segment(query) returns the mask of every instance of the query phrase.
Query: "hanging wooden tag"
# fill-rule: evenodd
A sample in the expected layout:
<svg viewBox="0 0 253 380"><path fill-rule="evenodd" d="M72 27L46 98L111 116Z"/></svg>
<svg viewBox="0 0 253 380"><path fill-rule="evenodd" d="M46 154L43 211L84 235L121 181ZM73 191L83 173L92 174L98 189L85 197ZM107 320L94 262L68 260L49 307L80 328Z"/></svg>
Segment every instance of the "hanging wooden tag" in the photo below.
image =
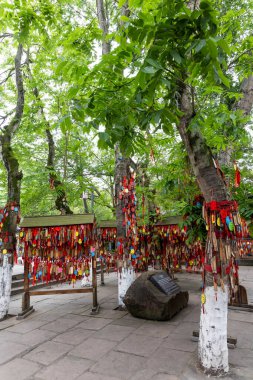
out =
<svg viewBox="0 0 253 380"><path fill-rule="evenodd" d="M212 271L213 273L217 273L217 269L216 256L214 256L213 258L212 256L211 263Z"/></svg>
<svg viewBox="0 0 253 380"><path fill-rule="evenodd" d="M225 247L226 256L227 260L230 260L231 256L231 248L229 244L226 244Z"/></svg>
<svg viewBox="0 0 253 380"><path fill-rule="evenodd" d="M216 235L214 231L212 233L212 239L214 251L216 251L217 253L218 249L218 245Z"/></svg>
<svg viewBox="0 0 253 380"><path fill-rule="evenodd" d="M220 238L219 242L220 254L220 260L223 262L227 261L226 260L226 256L224 246L222 241Z"/></svg>

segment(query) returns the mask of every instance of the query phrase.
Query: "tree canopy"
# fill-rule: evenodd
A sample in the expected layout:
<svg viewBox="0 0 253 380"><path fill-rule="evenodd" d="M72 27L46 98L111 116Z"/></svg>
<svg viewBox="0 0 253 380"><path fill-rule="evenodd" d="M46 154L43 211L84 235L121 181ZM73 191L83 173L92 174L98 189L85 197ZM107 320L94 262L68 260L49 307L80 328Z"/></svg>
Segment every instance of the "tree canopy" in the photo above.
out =
<svg viewBox="0 0 253 380"><path fill-rule="evenodd" d="M118 141L122 151L133 159L137 168L139 200L144 193L145 199L160 207L162 213L171 215L180 214L199 191L186 151L177 128L182 114L180 99L183 84L192 97L193 113L188 128L192 131L201 131L214 158L226 156L223 169L232 189L234 173L232 165L235 159L242 168L242 188L233 190L241 205L241 211L248 219L253 216L252 201L249 195L252 191L251 146L251 119L247 104L242 104L242 91L248 91L243 86L245 80L251 75L253 40L251 35L253 5L248 1L201 0L199 9L190 12L186 1L138 0L120 1L104 0L106 18L110 21L106 37L100 28L95 2L75 0L70 3L64 0L47 1L31 0L23 1L1 2L0 27L1 70L0 75L0 133L3 133L15 112L17 93L15 82L15 54L20 43L23 47L21 62L25 94L23 114L18 128L13 137L12 147L23 173L21 192L21 208L24 215L56 213L55 199L62 192L73 212L83 212L82 193L88 193L88 207L91 212L91 197L95 202L95 211L99 219L113 218L114 212L114 146ZM6 203L7 179L5 166L0 162L0 203ZM48 164L49 148L47 130L51 134L55 148L54 166ZM111 51L105 55L101 56L101 45L104 40L110 45ZM52 185L52 175L60 182L59 186ZM122 14L122 6L126 6L129 12ZM141 218L142 208L140 200L139 213ZM143 180L144 173L148 180Z"/></svg>

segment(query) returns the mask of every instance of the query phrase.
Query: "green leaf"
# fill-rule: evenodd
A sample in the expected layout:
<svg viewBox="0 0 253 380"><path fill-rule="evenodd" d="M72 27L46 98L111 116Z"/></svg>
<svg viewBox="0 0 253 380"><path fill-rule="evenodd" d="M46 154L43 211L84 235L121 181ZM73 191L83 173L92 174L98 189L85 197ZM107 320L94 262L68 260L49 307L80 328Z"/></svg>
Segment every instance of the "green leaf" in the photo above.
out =
<svg viewBox="0 0 253 380"><path fill-rule="evenodd" d="M224 85L229 88L230 87L230 83L229 79L225 76L220 67L218 67L214 66L214 70Z"/></svg>
<svg viewBox="0 0 253 380"><path fill-rule="evenodd" d="M223 49L226 54L230 55L230 50L229 46L226 41L225 39L222 39L218 40L218 45Z"/></svg>
<svg viewBox="0 0 253 380"><path fill-rule="evenodd" d="M207 40L203 39L202 40L201 39L197 45L196 44L195 51L196 53L200 52L205 45L206 47L206 41Z"/></svg>
<svg viewBox="0 0 253 380"><path fill-rule="evenodd" d="M215 40L212 38L210 38L207 40L207 44L211 58L213 58L213 59L217 58L218 54L217 44Z"/></svg>
<svg viewBox="0 0 253 380"><path fill-rule="evenodd" d="M181 64L182 60L182 57L181 56L176 50L172 49L171 51L170 49L170 54L178 64Z"/></svg>
<svg viewBox="0 0 253 380"><path fill-rule="evenodd" d="M164 133L170 135L173 129L171 124L166 124L168 123L164 124L163 123L162 128Z"/></svg>
<svg viewBox="0 0 253 380"><path fill-rule="evenodd" d="M123 14L120 18L121 20L125 22L129 22L129 17L128 17L124 15Z"/></svg>
<svg viewBox="0 0 253 380"><path fill-rule="evenodd" d="M157 72L158 70L158 69L152 66L147 66L145 67L144 67L141 71L148 74L153 74Z"/></svg>
<svg viewBox="0 0 253 380"><path fill-rule="evenodd" d="M159 62L151 58L147 58L146 61L147 62L152 66L158 69L163 69L163 68Z"/></svg>

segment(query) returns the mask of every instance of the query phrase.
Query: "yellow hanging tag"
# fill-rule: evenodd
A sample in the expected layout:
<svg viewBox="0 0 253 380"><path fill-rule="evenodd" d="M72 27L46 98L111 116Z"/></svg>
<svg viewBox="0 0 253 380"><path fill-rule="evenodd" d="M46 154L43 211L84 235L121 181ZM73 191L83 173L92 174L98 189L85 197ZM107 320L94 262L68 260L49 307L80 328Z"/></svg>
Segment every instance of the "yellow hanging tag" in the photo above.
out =
<svg viewBox="0 0 253 380"><path fill-rule="evenodd" d="M204 304L206 303L206 297L204 293L202 293L201 296L201 303Z"/></svg>

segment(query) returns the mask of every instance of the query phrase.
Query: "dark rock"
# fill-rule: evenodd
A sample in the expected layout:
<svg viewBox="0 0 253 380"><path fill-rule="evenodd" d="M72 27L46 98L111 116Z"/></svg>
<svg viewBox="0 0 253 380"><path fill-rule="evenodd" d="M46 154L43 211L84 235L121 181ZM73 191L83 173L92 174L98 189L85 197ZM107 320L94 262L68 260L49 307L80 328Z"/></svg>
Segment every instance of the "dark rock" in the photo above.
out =
<svg viewBox="0 0 253 380"><path fill-rule="evenodd" d="M151 320L169 320L171 318L188 304L189 295L187 291L181 291L181 288L177 285L172 287L173 293L165 294L165 292L160 290L154 283L154 277L151 282L151 277L157 275L161 275L160 277L166 280L164 276L168 276L166 272L162 271L153 271L151 272L145 272L138 277L131 285L127 291L124 300L127 310L134 316L140 318ZM169 276L168 281L175 285L175 283Z"/></svg>

